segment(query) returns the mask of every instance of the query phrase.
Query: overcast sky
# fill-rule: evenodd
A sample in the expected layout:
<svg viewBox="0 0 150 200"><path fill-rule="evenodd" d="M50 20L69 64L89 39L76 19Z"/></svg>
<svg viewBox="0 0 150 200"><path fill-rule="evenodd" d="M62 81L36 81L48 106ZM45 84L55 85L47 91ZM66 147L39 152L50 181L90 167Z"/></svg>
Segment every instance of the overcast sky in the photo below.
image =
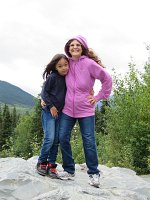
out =
<svg viewBox="0 0 150 200"><path fill-rule="evenodd" d="M45 66L56 53L64 53L64 45L69 39L77 35L81 35L87 38L89 46L94 49L101 58L103 62L111 74L111 69L115 68L116 72L123 74L128 71L128 64L131 60L131 56L137 67L140 71L148 57L148 52L145 44L150 45L150 27L149 23L150 15L150 0L94 0L90 1L86 0L4 0L0 0L0 80L6 81L19 87L31 94L35 96L40 93L43 81L42 78L42 74Z"/></svg>

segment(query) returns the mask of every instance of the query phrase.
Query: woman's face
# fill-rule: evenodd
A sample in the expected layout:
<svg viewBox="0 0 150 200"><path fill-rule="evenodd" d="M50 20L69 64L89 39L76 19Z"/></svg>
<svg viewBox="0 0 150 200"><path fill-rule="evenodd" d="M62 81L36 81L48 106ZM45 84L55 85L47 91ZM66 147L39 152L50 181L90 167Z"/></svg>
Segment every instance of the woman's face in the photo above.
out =
<svg viewBox="0 0 150 200"><path fill-rule="evenodd" d="M69 49L69 53L70 53L72 57L77 59L81 56L82 52L82 48L81 43L76 40L73 40L70 44Z"/></svg>

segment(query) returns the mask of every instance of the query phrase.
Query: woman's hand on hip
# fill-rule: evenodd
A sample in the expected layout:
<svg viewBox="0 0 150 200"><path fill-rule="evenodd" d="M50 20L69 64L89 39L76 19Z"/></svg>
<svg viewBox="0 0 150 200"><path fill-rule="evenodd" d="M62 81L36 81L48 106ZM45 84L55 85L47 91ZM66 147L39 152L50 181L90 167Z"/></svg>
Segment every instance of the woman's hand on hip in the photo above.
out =
<svg viewBox="0 0 150 200"><path fill-rule="evenodd" d="M87 97L88 99L88 103L89 101L91 105L95 105L97 101L96 100L94 96L91 95Z"/></svg>

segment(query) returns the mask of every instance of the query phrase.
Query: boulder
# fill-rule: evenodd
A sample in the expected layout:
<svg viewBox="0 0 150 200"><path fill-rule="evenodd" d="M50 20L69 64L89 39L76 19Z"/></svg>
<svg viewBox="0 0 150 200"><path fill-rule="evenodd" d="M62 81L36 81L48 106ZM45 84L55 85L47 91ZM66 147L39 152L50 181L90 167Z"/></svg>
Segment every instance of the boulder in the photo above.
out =
<svg viewBox="0 0 150 200"><path fill-rule="evenodd" d="M76 163L76 175L74 181L70 180L66 181L57 179L52 179L46 176L41 176L37 173L35 168L37 161L38 157L36 156L26 160L19 158L12 158L14 157L0 159L0 200L146 200L150 199L150 183L148 179L146 180L139 176L137 176L135 172L129 169L125 168L114 167L110 168L103 165L99 165L101 172L101 183L100 188L96 188L88 184L88 180L87 169L85 164L80 165ZM63 170L60 164L58 164L57 171L63 171Z"/></svg>

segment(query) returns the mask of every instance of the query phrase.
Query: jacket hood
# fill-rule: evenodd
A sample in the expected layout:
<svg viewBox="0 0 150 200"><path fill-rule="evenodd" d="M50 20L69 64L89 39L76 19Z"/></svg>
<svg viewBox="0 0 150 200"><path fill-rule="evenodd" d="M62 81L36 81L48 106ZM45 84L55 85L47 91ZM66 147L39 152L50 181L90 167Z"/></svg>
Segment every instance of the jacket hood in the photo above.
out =
<svg viewBox="0 0 150 200"><path fill-rule="evenodd" d="M68 51L68 43L70 40L74 40L74 39L79 41L87 50L88 46L86 38L82 37L84 36L79 35L77 36L76 36L70 39L65 45L64 49L66 54L70 57L70 55Z"/></svg>

